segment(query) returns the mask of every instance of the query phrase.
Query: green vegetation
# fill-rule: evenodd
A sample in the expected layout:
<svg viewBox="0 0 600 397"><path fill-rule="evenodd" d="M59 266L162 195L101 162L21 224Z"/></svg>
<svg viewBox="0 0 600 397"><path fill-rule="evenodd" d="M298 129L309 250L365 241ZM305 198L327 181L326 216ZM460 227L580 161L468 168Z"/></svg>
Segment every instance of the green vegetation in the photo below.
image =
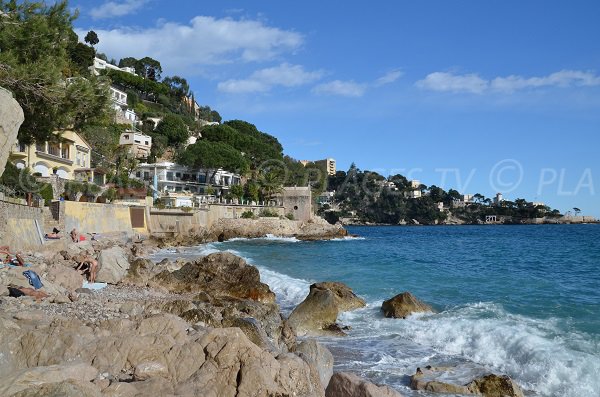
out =
<svg viewBox="0 0 600 397"><path fill-rule="evenodd" d="M466 223L478 224L484 222L487 215L494 215L504 218L506 222L517 223L522 220L550 216L560 216L559 212L544 206L535 206L523 199L518 199L513 202L504 200L499 206L492 205L492 200L475 193L473 202L463 203L462 196L458 191L451 189L448 192L434 185L430 186L422 185L415 189L421 192L420 198L408 198L412 189L407 178L401 175L395 175L387 178L374 172L360 170L353 164L348 172L340 171L328 178L328 191L335 191L335 210L328 204L321 206L319 212L328 222L335 223L342 217L349 217L361 222L388 224L408 223L431 224L443 223L451 216ZM443 203L443 210L438 209L438 203Z"/></svg>
<svg viewBox="0 0 600 397"><path fill-rule="evenodd" d="M262 217L279 217L279 214L274 210L268 208L264 208L264 209L260 211L259 216Z"/></svg>
<svg viewBox="0 0 600 397"><path fill-rule="evenodd" d="M55 130L69 126L81 127L82 124L105 119L109 106L108 87L104 79L92 77L87 69L93 62L93 48L79 43L71 22L77 17L70 12L66 1L58 1L50 5L40 2L22 1L1 1L2 26L0 32L0 86L10 89L25 112L25 120L19 131L19 140L24 143L49 140ZM76 79L82 75L87 79Z"/></svg>
<svg viewBox="0 0 600 397"><path fill-rule="evenodd" d="M255 217L254 213L252 211L248 210L246 211L245 211L241 214L241 218L246 219L254 219Z"/></svg>

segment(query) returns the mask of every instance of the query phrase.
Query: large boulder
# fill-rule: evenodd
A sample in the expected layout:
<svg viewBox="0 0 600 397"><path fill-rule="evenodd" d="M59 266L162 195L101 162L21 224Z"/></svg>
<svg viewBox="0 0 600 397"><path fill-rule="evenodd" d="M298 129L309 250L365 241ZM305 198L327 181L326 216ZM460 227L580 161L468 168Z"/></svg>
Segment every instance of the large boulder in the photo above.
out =
<svg viewBox="0 0 600 397"><path fill-rule="evenodd" d="M82 275L72 267L64 266L61 264L54 263L49 265L48 265L43 275L44 278L66 289L67 291L72 292L82 287L83 279Z"/></svg>
<svg viewBox="0 0 600 397"><path fill-rule="evenodd" d="M410 385L413 390L421 390L436 393L470 395L482 395L486 397L524 397L523 393L519 386L509 377L505 375L500 376L494 374L490 374L477 378L466 384L454 383L448 381L447 373L456 369L452 367L436 367L428 366L424 368L417 368L416 373L410 377Z"/></svg>
<svg viewBox="0 0 600 397"><path fill-rule="evenodd" d="M101 251L98 257L98 264L99 268L96 279L99 282L103 282L113 284L117 284L125 277L130 266L128 256L125 250L118 246L113 246L115 247L108 248Z"/></svg>
<svg viewBox="0 0 600 397"><path fill-rule="evenodd" d="M387 386L382 386L376 385L361 378L356 375L350 373L338 372L333 375L326 389L326 397L402 397L402 395L393 389Z"/></svg>
<svg viewBox="0 0 600 397"><path fill-rule="evenodd" d="M405 318L413 313L424 312L434 312L434 309L430 306L422 302L409 292L404 292L399 294L388 300L384 301L381 308L386 318Z"/></svg>
<svg viewBox="0 0 600 397"><path fill-rule="evenodd" d="M24 113L18 102L12 97L12 93L1 87L0 88L0 176L3 174L8 157L11 150L17 141L17 137L18 131L24 119Z"/></svg>
<svg viewBox="0 0 600 397"><path fill-rule="evenodd" d="M206 292L213 296L228 296L236 298L253 300L265 303L275 303L275 295L268 286L260 281L260 275L257 268L247 264L244 259L227 252L220 252L211 254L196 261L185 264L181 269L171 272L165 270L158 274L151 280L150 285L163 287L171 291L180 293L185 292Z"/></svg>
<svg viewBox="0 0 600 397"><path fill-rule="evenodd" d="M359 297L346 285L340 282L322 282L314 284L311 288L327 289L332 291L334 294L334 298L340 312L350 311L367 306L365 300Z"/></svg>
<svg viewBox="0 0 600 397"><path fill-rule="evenodd" d="M312 366L311 367L315 369L318 375L324 390L327 387L333 374L333 369L334 359L332 353L324 346L313 339L309 339L298 344L296 348L296 353Z"/></svg>
<svg viewBox="0 0 600 397"><path fill-rule="evenodd" d="M289 353L272 354L251 342L239 328L192 328L182 319L173 315L162 314L139 320L114 319L101 322L93 328L76 320L60 318L30 327L21 321L15 324L22 328L17 332L10 330L14 343L10 346L12 354L5 359L12 361L10 373L3 373L4 378L11 379L12 373L34 367L45 367L67 362L76 362L94 366L94 373L100 373L106 379L117 380L129 386L123 386L123 391L135 395L172 395L191 396L198 395L231 397L238 396L275 396L324 397L324 392L319 379L309 364L299 356ZM104 390L102 394L121 395L118 390L110 389L112 385Z"/></svg>
<svg viewBox="0 0 600 397"><path fill-rule="evenodd" d="M365 306L365 302L354 294L352 290L343 283L335 282L323 282L310 285L309 295L293 310L288 319L290 326L295 329L298 335L317 334L333 330L339 333L339 328L336 324L338 313L351 310Z"/></svg>

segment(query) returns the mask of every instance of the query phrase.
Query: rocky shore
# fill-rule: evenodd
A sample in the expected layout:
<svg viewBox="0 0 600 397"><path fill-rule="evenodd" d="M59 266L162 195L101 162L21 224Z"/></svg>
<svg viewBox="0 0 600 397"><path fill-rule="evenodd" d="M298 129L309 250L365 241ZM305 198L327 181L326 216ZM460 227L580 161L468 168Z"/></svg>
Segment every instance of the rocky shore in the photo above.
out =
<svg viewBox="0 0 600 397"><path fill-rule="evenodd" d="M177 246L188 246L217 241L223 241L234 238L257 238L272 235L280 237L292 237L302 240L322 240L346 237L348 233L341 224L332 225L320 217L316 216L308 221L300 221L281 218L237 219L219 219L211 228L197 228L192 232L178 235L172 234L164 235L159 233L153 237L160 247Z"/></svg>
<svg viewBox="0 0 600 397"><path fill-rule="evenodd" d="M44 285L40 290L49 296L40 300L30 296L8 297L8 287L30 287L21 267L0 268L0 374L0 395L5 396L233 396L374 396L379 394L359 392L366 388L375 392L379 388L362 379L348 375L327 389L333 374L333 356L315 340L307 338L298 343L295 330L281 313L269 286L261 282L258 270L237 256L227 253L216 253L192 262L154 262L138 257L137 253L151 248L152 244L127 243L121 240L102 240L68 245L58 253L53 249L23 255L31 270L35 271ZM83 278L74 268L73 257L82 253L97 257L100 268L97 281L110 283L104 288L96 290L83 287Z"/></svg>
<svg viewBox="0 0 600 397"><path fill-rule="evenodd" d="M28 268L6 266L0 269L0 368L0 395L17 397L50 396L212 396L399 397L399 393L389 387L376 385L354 374L333 372L333 355L317 340L322 335L343 336L350 328L338 323L338 314L365 306L365 301L341 282L322 282L311 285L306 297L287 318L282 313L269 286L261 282L258 270L239 257L226 252L216 253L191 261L178 260L155 263L141 255L157 248L161 241L128 242L121 238L104 238L99 240L50 246L40 252L24 254ZM519 388L509 378L493 375L462 385L444 384L441 368L417 369L411 380L411 388L430 392L472 394L490 396L521 396ZM407 292L390 299L382 309L387 316L400 319L414 312L433 310ZM74 268L74 259L84 254L98 258L98 281L109 284L100 289L84 288L84 278ZM9 288L31 288L23 270L33 270L39 275L46 298L28 296L8 297Z"/></svg>

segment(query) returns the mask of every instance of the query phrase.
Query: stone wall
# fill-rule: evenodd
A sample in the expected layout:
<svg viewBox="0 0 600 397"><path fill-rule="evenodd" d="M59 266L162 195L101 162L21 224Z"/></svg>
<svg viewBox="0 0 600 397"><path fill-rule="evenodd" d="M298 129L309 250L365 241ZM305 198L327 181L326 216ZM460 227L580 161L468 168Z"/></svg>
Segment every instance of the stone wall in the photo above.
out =
<svg viewBox="0 0 600 397"><path fill-rule="evenodd" d="M313 217L312 204L312 196L310 187L285 187L282 193L283 204L285 209L285 214L292 214L296 220L307 221Z"/></svg>
<svg viewBox="0 0 600 397"><path fill-rule="evenodd" d="M1 87L0 88L0 176L3 174L8 157L11 149L16 142L18 132L19 128L24 120L24 116L23 111L16 100L13 99L11 92Z"/></svg>
<svg viewBox="0 0 600 397"><path fill-rule="evenodd" d="M40 232L43 236L44 217L42 208L29 207L25 205L11 203L4 200L0 200L0 246L8 245L12 251L28 249L34 249L42 245L43 241L40 238ZM40 229L38 230L38 224Z"/></svg>

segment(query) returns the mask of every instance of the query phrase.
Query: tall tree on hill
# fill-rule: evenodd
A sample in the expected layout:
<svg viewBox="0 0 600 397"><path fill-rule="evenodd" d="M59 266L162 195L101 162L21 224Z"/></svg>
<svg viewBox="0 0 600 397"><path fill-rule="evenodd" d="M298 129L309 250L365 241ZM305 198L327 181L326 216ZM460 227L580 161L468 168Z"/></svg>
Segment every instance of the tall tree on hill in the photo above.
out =
<svg viewBox="0 0 600 397"><path fill-rule="evenodd" d="M160 81L162 70L160 62L152 58L148 57L144 57L137 62L136 66L136 73L147 79L154 81Z"/></svg>
<svg viewBox="0 0 600 397"><path fill-rule="evenodd" d="M179 76L168 77L164 78L162 82L169 87L171 95L180 100L190 95L190 88L189 84L186 79Z"/></svg>
<svg viewBox="0 0 600 397"><path fill-rule="evenodd" d="M138 61L136 58L131 57L121 58L118 64L118 67L122 68L125 67L131 67L135 69L137 67Z"/></svg>
<svg viewBox="0 0 600 397"><path fill-rule="evenodd" d="M170 146L176 146L185 143L189 137L189 133L187 125L184 122L178 115L170 113L164 116L162 120L157 125L155 132L166 137Z"/></svg>
<svg viewBox="0 0 600 397"><path fill-rule="evenodd" d="M19 140L23 143L48 140L55 130L72 124L79 111L71 101L78 96L74 92L68 93L68 86L64 80L72 75L73 64L69 52L73 35L72 21L77 17L70 12L66 1L58 1L50 6L42 2L31 2L1 1L0 6L1 17L0 42L0 85L12 91L25 113L25 119L19 131Z"/></svg>
<svg viewBox="0 0 600 397"><path fill-rule="evenodd" d="M85 35L84 41L92 46L92 47L99 43L99 39L97 34L95 31L91 30Z"/></svg>
<svg viewBox="0 0 600 397"><path fill-rule="evenodd" d="M203 168L206 172L207 183L210 183L218 169L220 168L243 175L247 173L249 169L249 165L247 159L237 150L223 142L212 142L204 140L200 140L193 144L188 146L184 151L180 153L177 160L181 164L196 168Z"/></svg>

